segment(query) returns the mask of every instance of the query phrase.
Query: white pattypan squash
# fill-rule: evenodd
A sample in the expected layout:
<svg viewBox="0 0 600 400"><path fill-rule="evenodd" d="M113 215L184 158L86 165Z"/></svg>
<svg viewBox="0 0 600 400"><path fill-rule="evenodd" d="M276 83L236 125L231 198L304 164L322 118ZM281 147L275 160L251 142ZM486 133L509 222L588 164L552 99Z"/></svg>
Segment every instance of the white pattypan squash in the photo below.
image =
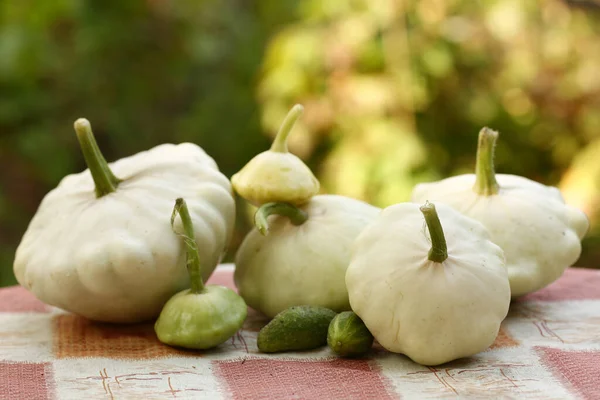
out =
<svg viewBox="0 0 600 400"><path fill-rule="evenodd" d="M295 205L302 205L319 192L320 184L309 168L297 156L288 152L287 139L295 123L302 113L304 108L300 105L296 105L290 111L286 117L270 149L255 156L237 173L232 176L231 180L234 190L244 199L256 206L271 202L283 202Z"/></svg>
<svg viewBox="0 0 600 400"><path fill-rule="evenodd" d="M189 143L177 145L165 144L107 165L96 143L88 121L82 119L75 121L75 127L89 170L65 177L56 188L46 195L22 239L16 253L14 271L19 283L32 292L42 301L94 320L125 323L148 320L158 316L164 303L175 293L189 286L185 247L170 226L169 217L176 197L186 197L192 220L197 229L196 240L202 260L204 280L208 278L220 260L232 233L235 214L235 207L229 180L219 171L215 162L199 146Z"/></svg>
<svg viewBox="0 0 600 400"><path fill-rule="evenodd" d="M488 348L496 339L502 320L507 316L510 300L510 290L502 250L489 240L489 233L480 223L443 204L419 206L413 203L402 203L384 209L380 216L359 235L355 242L350 263L345 277L352 309L360 318L380 344L390 351L404 354L416 362L425 365L436 365L476 354Z"/></svg>
<svg viewBox="0 0 600 400"><path fill-rule="evenodd" d="M271 317L292 306L302 305L321 306L337 311L349 310L348 296L344 280L352 243L365 226L379 214L380 209L358 200L336 195L317 195L300 208L284 203L268 203L259 208L255 216L257 226L247 235L237 253L235 263L236 267L234 278L240 294L249 306Z"/></svg>
<svg viewBox="0 0 600 400"><path fill-rule="evenodd" d="M562 275L565 269L576 262L581 252L581 241L590 226L588 220L583 212L566 204L557 188L546 186L519 176L494 173L493 158L494 148L498 133L487 128L480 131L476 173L457 176L436 182L417 185L412 193L412 201L420 203L425 201L442 202L450 205L462 213L479 221L489 230L492 240L504 250L513 298L538 290L552 283Z"/></svg>

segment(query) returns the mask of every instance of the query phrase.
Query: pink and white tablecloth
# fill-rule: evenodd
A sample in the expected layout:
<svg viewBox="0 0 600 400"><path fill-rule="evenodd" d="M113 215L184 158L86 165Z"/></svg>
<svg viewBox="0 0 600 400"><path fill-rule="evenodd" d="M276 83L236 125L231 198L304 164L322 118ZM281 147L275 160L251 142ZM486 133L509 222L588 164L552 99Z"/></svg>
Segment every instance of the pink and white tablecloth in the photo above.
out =
<svg viewBox="0 0 600 400"><path fill-rule="evenodd" d="M368 358L351 360L334 357L327 347L315 351L269 355L259 353L255 345L257 333L266 320L252 310L243 330L217 349L205 352L188 352L167 347L157 341L151 324L121 326L95 323L43 304L19 286L0 289L0 399L170 399L185 398L202 399L440 399L460 397L466 399L600 399L600 271L572 268L558 281L551 286L514 303L497 340L490 349L473 357L434 367L419 366L402 355L388 353L377 346ZM232 287L232 267L226 264L216 271L210 281Z"/></svg>

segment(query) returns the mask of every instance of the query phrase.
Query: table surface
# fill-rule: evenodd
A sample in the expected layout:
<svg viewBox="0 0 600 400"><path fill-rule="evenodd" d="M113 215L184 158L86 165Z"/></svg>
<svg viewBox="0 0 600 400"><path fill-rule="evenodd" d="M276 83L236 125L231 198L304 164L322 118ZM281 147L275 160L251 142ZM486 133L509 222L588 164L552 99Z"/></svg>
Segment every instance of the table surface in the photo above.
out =
<svg viewBox="0 0 600 400"><path fill-rule="evenodd" d="M389 353L377 346L367 358L352 360L334 357L327 347L313 351L269 355L258 353L256 346L256 335L267 319L251 310L243 329L226 343L211 351L188 352L163 345L155 338L152 323L124 326L95 323L41 303L21 287L0 288L0 399L161 399L165 398L302 399L436 399L443 398L568 399L573 398L600 399L600 270L569 268L560 280L550 286L513 303L496 341L488 350L475 356L435 367L425 367L414 363L402 355ZM222 265L211 277L210 282L233 287L231 265Z"/></svg>

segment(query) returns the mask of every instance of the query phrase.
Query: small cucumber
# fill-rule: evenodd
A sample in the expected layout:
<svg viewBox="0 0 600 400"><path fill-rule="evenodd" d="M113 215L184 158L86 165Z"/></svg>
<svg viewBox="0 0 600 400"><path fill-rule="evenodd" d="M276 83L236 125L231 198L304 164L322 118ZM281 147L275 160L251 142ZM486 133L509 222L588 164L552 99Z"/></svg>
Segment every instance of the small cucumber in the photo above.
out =
<svg viewBox="0 0 600 400"><path fill-rule="evenodd" d="M373 344L374 338L362 320L353 311L348 311L338 314L331 322L328 329L327 342L332 351L341 356L346 357L355 357L364 355L369 351Z"/></svg>
<svg viewBox="0 0 600 400"><path fill-rule="evenodd" d="M314 306L294 306L283 311L278 314L265 326L259 331L257 342L258 349L262 352L267 353L301 350L307 350L326 345L328 328L331 321L336 315L334 311L327 308Z"/></svg>

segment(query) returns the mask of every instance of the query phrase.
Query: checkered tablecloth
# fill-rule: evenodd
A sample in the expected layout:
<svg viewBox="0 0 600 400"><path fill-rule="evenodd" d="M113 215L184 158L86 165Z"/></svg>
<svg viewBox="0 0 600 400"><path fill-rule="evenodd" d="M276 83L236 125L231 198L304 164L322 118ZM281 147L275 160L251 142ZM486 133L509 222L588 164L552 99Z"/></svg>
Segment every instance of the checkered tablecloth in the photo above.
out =
<svg viewBox="0 0 600 400"><path fill-rule="evenodd" d="M402 355L389 353L376 346L368 358L353 360L335 358L327 347L315 351L269 355L258 353L256 346L257 332L267 320L251 311L243 330L217 349L203 352L188 352L171 348L157 341L151 324L123 326L95 323L43 304L22 288L12 287L0 289L0 399L167 399L171 398L246 399L442 399L446 398L543 399L600 399L600 271L572 268L556 283L511 305L511 310L494 345L488 350L473 357L434 367L419 366ZM232 286L232 266L226 265L218 268L209 282Z"/></svg>

